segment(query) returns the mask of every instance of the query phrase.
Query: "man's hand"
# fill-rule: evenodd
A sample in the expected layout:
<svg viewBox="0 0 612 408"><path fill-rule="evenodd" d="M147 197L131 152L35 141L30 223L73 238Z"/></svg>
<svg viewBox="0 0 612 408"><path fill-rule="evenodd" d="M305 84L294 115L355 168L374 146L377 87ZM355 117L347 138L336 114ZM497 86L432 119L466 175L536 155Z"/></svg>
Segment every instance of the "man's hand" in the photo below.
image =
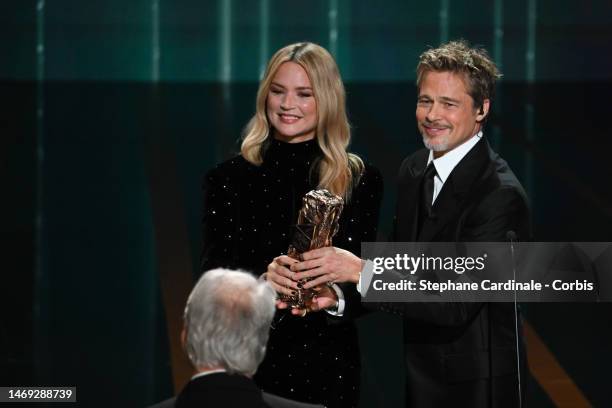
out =
<svg viewBox="0 0 612 408"><path fill-rule="evenodd" d="M326 285L321 285L323 286L312 288L316 293L309 308L305 309L294 308L290 311L293 315L304 316L309 312L315 312L331 308L337 307L338 303L338 297L334 289ZM283 309L289 306L285 303L277 300L277 308Z"/></svg>
<svg viewBox="0 0 612 408"><path fill-rule="evenodd" d="M295 272L290 278L296 281L307 278L316 278L304 284L304 289L308 289L330 283L336 283L347 282L358 283L361 271L363 267L363 260L350 252L336 247L326 247L317 249L301 254L304 261L291 264L290 269Z"/></svg>

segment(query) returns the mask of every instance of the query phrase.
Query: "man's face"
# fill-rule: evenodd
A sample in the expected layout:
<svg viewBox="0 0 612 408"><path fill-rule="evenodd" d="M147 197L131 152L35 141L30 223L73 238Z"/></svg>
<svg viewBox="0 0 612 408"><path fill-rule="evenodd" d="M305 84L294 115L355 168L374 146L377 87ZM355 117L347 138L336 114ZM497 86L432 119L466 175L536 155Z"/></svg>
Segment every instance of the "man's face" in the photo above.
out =
<svg viewBox="0 0 612 408"><path fill-rule="evenodd" d="M458 73L429 71L423 74L417 101L416 117L419 130L422 135L425 146L429 149L434 151L434 156L439 157L465 142L481 129L481 123L488 112L489 106L489 99L484 101L482 111L474 106L473 98L468 94L467 85L462 75Z"/></svg>

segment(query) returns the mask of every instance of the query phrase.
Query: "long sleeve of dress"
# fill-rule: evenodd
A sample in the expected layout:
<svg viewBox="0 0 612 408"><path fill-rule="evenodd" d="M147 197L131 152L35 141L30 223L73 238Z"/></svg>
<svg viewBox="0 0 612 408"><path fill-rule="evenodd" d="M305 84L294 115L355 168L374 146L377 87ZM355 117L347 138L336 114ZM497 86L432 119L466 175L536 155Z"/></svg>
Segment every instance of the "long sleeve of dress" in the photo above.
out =
<svg viewBox="0 0 612 408"><path fill-rule="evenodd" d="M200 262L200 273L214 268L221 267L234 268L238 267L233 249L231 230L236 230L238 223L237 207L232 197L233 189L230 183L231 179L220 172L218 168L214 168L206 174L203 181L202 236L203 241Z"/></svg>

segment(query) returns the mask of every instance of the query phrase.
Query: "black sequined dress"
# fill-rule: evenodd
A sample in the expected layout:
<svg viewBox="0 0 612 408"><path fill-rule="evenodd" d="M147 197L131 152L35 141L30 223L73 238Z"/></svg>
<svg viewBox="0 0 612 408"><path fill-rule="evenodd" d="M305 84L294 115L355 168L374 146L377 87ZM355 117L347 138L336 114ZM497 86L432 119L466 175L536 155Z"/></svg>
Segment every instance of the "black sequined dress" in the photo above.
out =
<svg viewBox="0 0 612 408"><path fill-rule="evenodd" d="M260 166L254 166L239 156L218 165L207 174L204 180L202 272L217 267L239 268L261 275L275 256L286 253L290 241L291 227L296 221L304 194L316 187L317 174L311 174L311 166L322 154L315 140L292 144L270 139L264 154L264 163ZM308 314L305 318L296 317L284 311L279 311L271 330L266 356L255 377L256 382L265 391L304 402L321 403L330 408L356 407L359 400L360 358L356 328L350 319L338 321L325 312ZM381 174L371 166L367 166L342 213L339 232L333 239L334 245L359 254L361 241L375 241L379 210L383 188ZM354 285L346 284L341 287L346 297L359 296Z"/></svg>

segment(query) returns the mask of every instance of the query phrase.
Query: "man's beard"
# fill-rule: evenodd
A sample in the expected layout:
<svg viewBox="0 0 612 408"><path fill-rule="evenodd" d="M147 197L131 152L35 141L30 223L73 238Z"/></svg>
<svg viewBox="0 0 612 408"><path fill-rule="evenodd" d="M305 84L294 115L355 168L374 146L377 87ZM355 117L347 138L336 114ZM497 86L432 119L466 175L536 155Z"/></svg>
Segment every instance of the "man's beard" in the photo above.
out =
<svg viewBox="0 0 612 408"><path fill-rule="evenodd" d="M440 144L440 142L433 144L429 141L432 139L424 134L422 134L423 142L426 148L435 152L439 152L448 150L448 140L445 136Z"/></svg>

